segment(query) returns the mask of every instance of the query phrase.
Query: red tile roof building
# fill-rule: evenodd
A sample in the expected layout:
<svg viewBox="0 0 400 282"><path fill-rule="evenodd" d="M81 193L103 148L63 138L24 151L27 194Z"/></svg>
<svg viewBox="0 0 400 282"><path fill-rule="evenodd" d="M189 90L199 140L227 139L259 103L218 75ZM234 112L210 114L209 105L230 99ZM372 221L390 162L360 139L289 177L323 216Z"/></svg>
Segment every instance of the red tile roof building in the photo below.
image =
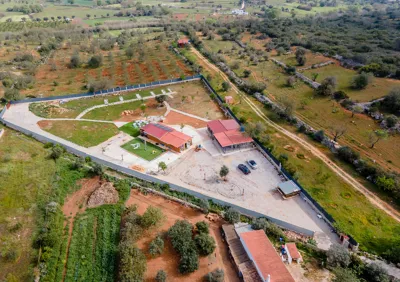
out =
<svg viewBox="0 0 400 282"><path fill-rule="evenodd" d="M292 260L294 260L299 263L300 262L302 261L302 257L300 253L297 248L295 243L286 243L285 247L289 256L290 256L290 260L289 262L290 264Z"/></svg>
<svg viewBox="0 0 400 282"><path fill-rule="evenodd" d="M189 39L185 38L181 39L178 40L178 45L179 47L183 47L189 44Z"/></svg>
<svg viewBox="0 0 400 282"><path fill-rule="evenodd" d="M214 120L207 123L207 127L214 140L215 139L225 153L230 149L238 149L251 147L253 144L253 139L246 135L241 129L239 124L235 120L231 119L232 120Z"/></svg>
<svg viewBox="0 0 400 282"><path fill-rule="evenodd" d="M147 138L168 148L177 152L181 152L181 151L190 147L192 143L192 137L191 137L172 128L161 124L155 123L150 123L141 128L140 131L141 135Z"/></svg>
<svg viewBox="0 0 400 282"><path fill-rule="evenodd" d="M249 257L253 262L256 267L257 271L259 275L263 281L274 282L296 282L286 268L281 258L278 254L274 247L265 234L263 230L256 230L258 231L253 231L241 233L240 236L241 241Z"/></svg>

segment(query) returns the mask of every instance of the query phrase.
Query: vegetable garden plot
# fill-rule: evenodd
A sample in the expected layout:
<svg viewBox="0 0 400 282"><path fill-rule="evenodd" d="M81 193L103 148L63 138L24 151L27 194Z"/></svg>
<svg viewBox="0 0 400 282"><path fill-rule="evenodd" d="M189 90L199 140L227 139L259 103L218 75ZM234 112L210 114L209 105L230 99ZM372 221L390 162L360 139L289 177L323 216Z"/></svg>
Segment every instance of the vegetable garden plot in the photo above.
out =
<svg viewBox="0 0 400 282"><path fill-rule="evenodd" d="M114 205L105 205L97 208L89 209L77 218L75 222L68 256L67 267L65 282L76 281L91 281L95 282L102 281L114 281L115 271L115 264L121 217L121 210L120 206Z"/></svg>

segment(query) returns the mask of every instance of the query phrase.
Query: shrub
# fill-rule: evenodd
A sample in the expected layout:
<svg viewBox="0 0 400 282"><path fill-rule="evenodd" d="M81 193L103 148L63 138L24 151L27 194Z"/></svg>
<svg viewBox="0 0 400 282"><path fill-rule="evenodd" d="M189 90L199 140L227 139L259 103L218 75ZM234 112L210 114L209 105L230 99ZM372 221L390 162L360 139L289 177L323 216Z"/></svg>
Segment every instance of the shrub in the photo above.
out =
<svg viewBox="0 0 400 282"><path fill-rule="evenodd" d="M93 68L97 68L101 66L103 61L103 57L100 55L95 55L91 57L88 62L88 67Z"/></svg>
<svg viewBox="0 0 400 282"><path fill-rule="evenodd" d="M158 255L161 255L164 249L164 241L159 234L150 244L149 247L149 254L153 256L154 257Z"/></svg>
<svg viewBox="0 0 400 282"><path fill-rule="evenodd" d="M191 247L192 248L187 248L181 255L181 257L178 268L180 273L184 274L193 272L199 268L199 259L197 251L195 248Z"/></svg>
<svg viewBox="0 0 400 282"><path fill-rule="evenodd" d="M90 92L95 92L101 90L105 90L111 88L112 82L108 79L103 79L105 78L95 81L93 80L88 83L87 88L89 91Z"/></svg>
<svg viewBox="0 0 400 282"><path fill-rule="evenodd" d="M348 95L343 91L342 90L334 92L333 97L336 100L340 100L348 98Z"/></svg>
<svg viewBox="0 0 400 282"><path fill-rule="evenodd" d="M208 214L210 206L210 205L208 201L209 200L204 199L200 199L199 204L198 202L198 206L202 209L204 213Z"/></svg>
<svg viewBox="0 0 400 282"><path fill-rule="evenodd" d="M396 185L396 183L394 179L389 177L383 176L381 176L377 178L375 182L377 186L381 189L385 191L392 191L395 189Z"/></svg>
<svg viewBox="0 0 400 282"><path fill-rule="evenodd" d="M257 230L262 230L266 231L269 226L270 225L266 218L255 218L257 219L253 219L252 224L252 229Z"/></svg>
<svg viewBox="0 0 400 282"><path fill-rule="evenodd" d="M201 221L196 223L196 227L199 233L202 233L209 234L209 225L208 223L204 221Z"/></svg>
<svg viewBox="0 0 400 282"><path fill-rule="evenodd" d="M372 282L389 282L390 280L388 275L386 269L375 263L371 263L366 266L364 271L363 276L367 281Z"/></svg>
<svg viewBox="0 0 400 282"><path fill-rule="evenodd" d="M197 247L200 254L201 255L205 256L209 255L215 251L216 245L214 238L209 235L205 233L199 233L201 234L195 236L195 240L194 238Z"/></svg>
<svg viewBox="0 0 400 282"><path fill-rule="evenodd" d="M398 118L394 115L390 115L385 118L386 124L388 128L392 128L392 127L396 126L397 122L398 122Z"/></svg>
<svg viewBox="0 0 400 282"><path fill-rule="evenodd" d="M352 164L357 160L361 157L360 156L359 153L354 151L354 150L349 147L345 146L338 148L338 154L339 158L351 164Z"/></svg>
<svg viewBox="0 0 400 282"><path fill-rule="evenodd" d="M44 148L46 149L51 148L55 145L52 144L54 143L48 142L44 144Z"/></svg>
<svg viewBox="0 0 400 282"><path fill-rule="evenodd" d="M80 63L80 58L78 53L76 54L75 54L71 57L69 65L69 68L79 68L81 61Z"/></svg>
<svg viewBox="0 0 400 282"><path fill-rule="evenodd" d="M347 268L350 263L351 256L347 249L342 246L337 244L333 244L327 252L327 262L329 266L334 267L342 267Z"/></svg>
<svg viewBox="0 0 400 282"><path fill-rule="evenodd" d="M325 138L325 134L323 130L318 130L320 131L315 132L312 136L314 140L318 142L322 142Z"/></svg>
<svg viewBox="0 0 400 282"><path fill-rule="evenodd" d="M321 84L315 91L317 95L325 96L329 96L333 95L334 91L336 87L336 78L334 77L328 77L324 79Z"/></svg>
<svg viewBox="0 0 400 282"><path fill-rule="evenodd" d="M267 235L277 239L281 238L285 238L285 236L281 228L279 228L276 224L272 223L269 223L269 224L265 230L265 232Z"/></svg>
<svg viewBox="0 0 400 282"><path fill-rule="evenodd" d="M120 244L119 250L120 254L120 261L119 265L120 269L119 277L120 281L125 282L138 281L142 281L145 271L146 273L147 267L146 256L142 253L140 249L135 246L135 245L128 242Z"/></svg>
<svg viewBox="0 0 400 282"><path fill-rule="evenodd" d="M194 271L198 269L199 265L199 259L196 246L192 238L192 234L193 228L192 224L185 220L178 220L168 231L168 235L171 240L172 245L175 250L179 253L181 257L179 265L179 269L180 273L189 273Z"/></svg>
<svg viewBox="0 0 400 282"><path fill-rule="evenodd" d="M393 89L384 99L382 102L382 106L386 108L389 111L396 114L397 113L400 111L400 87Z"/></svg>
<svg viewBox="0 0 400 282"><path fill-rule="evenodd" d="M396 264L400 263L400 255L399 257L400 249L400 242L396 243L398 244L393 244L393 246L383 254L383 257L388 260Z"/></svg>
<svg viewBox="0 0 400 282"><path fill-rule="evenodd" d="M4 93L4 98L9 101L21 100L21 96L19 90L15 88L7 88Z"/></svg>
<svg viewBox="0 0 400 282"><path fill-rule="evenodd" d="M223 282L224 280L224 271L221 269L216 269L215 271L211 272L206 275L205 280L208 282Z"/></svg>
<svg viewBox="0 0 400 282"><path fill-rule="evenodd" d="M140 224L143 228L147 228L158 225L164 218L164 216L160 208L149 206L141 218Z"/></svg>
<svg viewBox="0 0 400 282"><path fill-rule="evenodd" d="M359 74L352 78L351 85L352 88L361 90L362 89L366 88L369 83L371 79L369 74L362 72L364 73Z"/></svg>
<svg viewBox="0 0 400 282"><path fill-rule="evenodd" d="M236 210L230 207L226 212L225 210L224 216L225 220L232 224L240 222L240 213Z"/></svg>
<svg viewBox="0 0 400 282"><path fill-rule="evenodd" d="M155 278L156 282L163 282L167 281L167 275L165 271L163 270L159 270L157 273L157 274Z"/></svg>
<svg viewBox="0 0 400 282"><path fill-rule="evenodd" d="M355 274L351 269L341 268L342 267L338 267L332 270L335 276L335 278L331 281L336 282L358 282L360 281Z"/></svg>

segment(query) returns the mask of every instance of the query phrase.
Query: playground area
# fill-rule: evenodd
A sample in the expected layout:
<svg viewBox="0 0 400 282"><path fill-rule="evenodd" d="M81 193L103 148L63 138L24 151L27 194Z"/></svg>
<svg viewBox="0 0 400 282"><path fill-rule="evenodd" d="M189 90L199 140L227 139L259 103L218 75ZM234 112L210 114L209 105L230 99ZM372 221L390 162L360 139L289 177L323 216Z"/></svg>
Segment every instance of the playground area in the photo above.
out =
<svg viewBox="0 0 400 282"><path fill-rule="evenodd" d="M159 147L148 142L146 142L139 138L134 138L134 139L122 145L121 147L127 151L145 160L150 161L154 160L155 159L165 152L165 150L164 150Z"/></svg>

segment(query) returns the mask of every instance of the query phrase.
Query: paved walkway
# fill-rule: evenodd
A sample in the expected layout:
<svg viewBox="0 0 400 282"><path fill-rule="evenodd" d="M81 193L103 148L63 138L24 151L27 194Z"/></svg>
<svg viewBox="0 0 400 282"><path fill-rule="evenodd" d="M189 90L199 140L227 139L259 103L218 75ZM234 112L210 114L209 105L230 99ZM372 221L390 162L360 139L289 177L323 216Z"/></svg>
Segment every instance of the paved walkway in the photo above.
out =
<svg viewBox="0 0 400 282"><path fill-rule="evenodd" d="M138 101L150 99L152 99L158 96L166 95L172 98L173 98L172 94L176 94L176 92L172 92L170 91L161 94L148 96L146 97L141 97L138 93L136 99L132 99L114 102L112 103L97 105L86 109L77 116L76 119L80 119L89 112L95 109L105 107L116 105Z"/></svg>

